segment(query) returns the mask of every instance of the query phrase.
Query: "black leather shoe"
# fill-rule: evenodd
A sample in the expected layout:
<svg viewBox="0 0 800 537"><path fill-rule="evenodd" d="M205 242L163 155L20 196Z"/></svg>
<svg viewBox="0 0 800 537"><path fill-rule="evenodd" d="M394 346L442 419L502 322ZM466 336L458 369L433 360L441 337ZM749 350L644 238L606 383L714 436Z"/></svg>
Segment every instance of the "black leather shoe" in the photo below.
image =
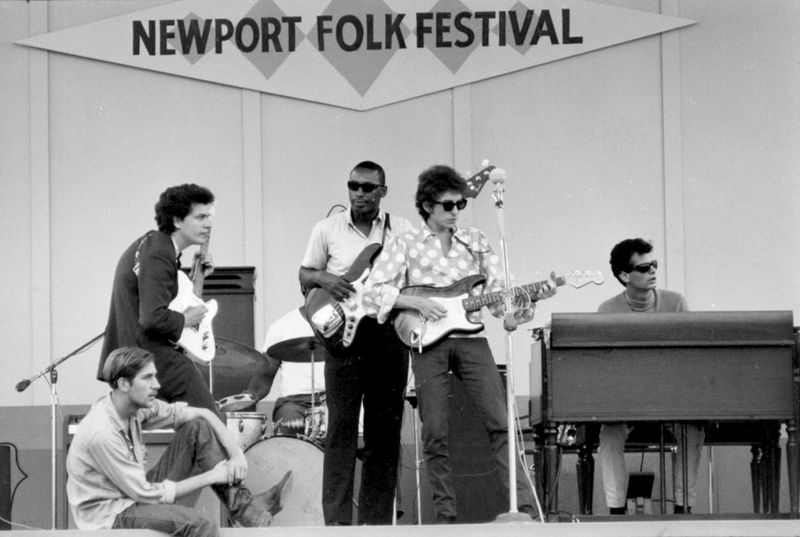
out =
<svg viewBox="0 0 800 537"><path fill-rule="evenodd" d="M229 504L230 513L235 525L242 527L265 527L271 524L273 516L283 509L282 500L290 489L292 471L287 471L281 481L266 491L255 496L245 487L237 487Z"/></svg>

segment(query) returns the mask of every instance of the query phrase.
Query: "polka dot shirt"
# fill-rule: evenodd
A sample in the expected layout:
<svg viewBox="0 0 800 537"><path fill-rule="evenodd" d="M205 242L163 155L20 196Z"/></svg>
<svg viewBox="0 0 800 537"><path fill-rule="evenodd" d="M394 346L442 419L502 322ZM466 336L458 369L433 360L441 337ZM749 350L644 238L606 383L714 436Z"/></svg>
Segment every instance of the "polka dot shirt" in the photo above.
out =
<svg viewBox="0 0 800 537"><path fill-rule="evenodd" d="M371 315L377 316L379 322L384 322L393 308L400 290L408 285L429 285L437 287L446 287L468 276L482 274L487 278L484 289L479 286L473 289L473 294L479 294L483 291L497 291L503 288L498 279L500 268L499 258L492 249L485 235L477 228L455 228L449 253L444 254L440 239L424 222L419 229L399 235L386 245L376 260L365 286L363 298L365 311ZM480 312L474 312L469 319L480 321Z"/></svg>

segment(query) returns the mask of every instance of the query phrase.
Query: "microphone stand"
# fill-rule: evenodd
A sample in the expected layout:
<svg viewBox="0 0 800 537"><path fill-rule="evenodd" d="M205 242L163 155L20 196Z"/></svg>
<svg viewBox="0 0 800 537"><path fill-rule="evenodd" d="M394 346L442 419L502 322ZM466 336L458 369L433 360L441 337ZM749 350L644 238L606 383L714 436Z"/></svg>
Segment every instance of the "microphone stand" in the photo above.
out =
<svg viewBox="0 0 800 537"><path fill-rule="evenodd" d="M513 354L512 334L516 329L517 323L512 309L513 305L513 292L510 286L511 282L504 222L504 201L503 197L504 189L503 184L506 179L506 171L496 167L490 174L490 179L494 185L494 190L492 195L497 211L497 219L505 281L507 289L504 295L504 307L505 315L504 319L506 362L506 393L507 415L509 502L509 511L498 516L495 521L502 522L531 522L529 515L518 512L517 505L516 473L517 449L515 420Z"/></svg>
<svg viewBox="0 0 800 537"><path fill-rule="evenodd" d="M51 435L51 519L52 529L56 529L56 506L57 472L56 468L57 456L57 428L56 430L57 416L58 396L56 387L58 376L56 368L62 363L73 356L85 350L105 335L101 332L99 335L63 357L55 361L38 373L29 379L21 380L15 387L16 391L21 392L25 390L32 382L41 377L48 375L48 383L50 387L51 425L50 433Z"/></svg>

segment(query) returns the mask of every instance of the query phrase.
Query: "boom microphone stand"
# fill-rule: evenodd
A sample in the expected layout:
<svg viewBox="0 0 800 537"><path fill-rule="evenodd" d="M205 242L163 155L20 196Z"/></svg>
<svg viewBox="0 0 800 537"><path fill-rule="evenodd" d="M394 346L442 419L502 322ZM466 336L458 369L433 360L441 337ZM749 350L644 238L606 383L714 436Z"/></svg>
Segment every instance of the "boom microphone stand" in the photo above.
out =
<svg viewBox="0 0 800 537"><path fill-rule="evenodd" d="M516 473L517 451L515 419L513 356L512 334L516 329L517 324L512 307L513 303L513 291L510 286L511 280L508 259L507 245L504 222L504 201L503 197L504 189L503 184L506 179L506 171L500 168L496 168L490 172L490 180L494 185L494 190L492 195L497 211L497 218L503 264L504 276L507 288L504 297L504 307L505 315L504 319L506 362L506 393L507 415L508 457L509 501L509 512L500 514L495 521L502 522L531 522L531 518L526 514L518 512L517 506Z"/></svg>
<svg viewBox="0 0 800 537"><path fill-rule="evenodd" d="M57 479L56 461L57 457L57 432L56 428L57 418L58 395L56 387L58 376L56 368L62 363L73 356L82 352L104 336L104 332L100 334L78 348L58 360L54 361L40 372L29 379L21 380L16 386L16 391L21 392L25 390L32 382L41 377L48 375L48 383L50 387L51 425L51 516L52 529L56 529L56 501Z"/></svg>

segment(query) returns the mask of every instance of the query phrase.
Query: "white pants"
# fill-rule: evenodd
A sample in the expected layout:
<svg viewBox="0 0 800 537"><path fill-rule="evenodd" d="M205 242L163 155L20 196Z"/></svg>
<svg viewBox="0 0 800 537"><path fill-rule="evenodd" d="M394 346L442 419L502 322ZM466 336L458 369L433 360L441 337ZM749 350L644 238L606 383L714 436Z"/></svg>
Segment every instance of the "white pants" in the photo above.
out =
<svg viewBox="0 0 800 537"><path fill-rule="evenodd" d="M630 429L625 423L602 424L600 431L598 451L601 467L606 503L609 508L619 508L626 506L628 479L628 473L624 457L624 448ZM703 428L693 425L687 425L687 437L688 493L689 507L695 504L697 478L704 436ZM673 484L675 505L683 505L682 457L679 449L673 469ZM680 449L681 443L682 429L679 423L674 428L673 433Z"/></svg>

